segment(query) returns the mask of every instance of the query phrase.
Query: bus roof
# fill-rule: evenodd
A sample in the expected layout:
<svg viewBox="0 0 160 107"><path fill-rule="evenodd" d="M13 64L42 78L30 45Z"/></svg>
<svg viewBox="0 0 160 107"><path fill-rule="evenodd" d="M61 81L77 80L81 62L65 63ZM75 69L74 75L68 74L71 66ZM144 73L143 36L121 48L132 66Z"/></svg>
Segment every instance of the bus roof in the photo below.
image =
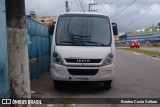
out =
<svg viewBox="0 0 160 107"><path fill-rule="evenodd" d="M60 16L67 16L74 15L78 15L91 16L98 16L109 17L107 15L99 13L85 12L70 12L66 13L61 13Z"/></svg>

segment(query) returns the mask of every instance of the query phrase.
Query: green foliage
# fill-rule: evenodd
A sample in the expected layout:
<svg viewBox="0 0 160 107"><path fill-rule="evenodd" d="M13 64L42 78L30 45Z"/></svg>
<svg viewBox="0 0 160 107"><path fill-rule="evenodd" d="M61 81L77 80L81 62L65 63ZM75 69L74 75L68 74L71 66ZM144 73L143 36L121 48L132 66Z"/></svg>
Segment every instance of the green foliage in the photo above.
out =
<svg viewBox="0 0 160 107"><path fill-rule="evenodd" d="M140 49L136 48L123 47L119 47L116 49L121 49L129 51L131 51L144 54L149 55L155 57L160 57L160 52L156 51L152 51Z"/></svg>
<svg viewBox="0 0 160 107"><path fill-rule="evenodd" d="M154 42L153 45L154 46L158 46L158 42Z"/></svg>

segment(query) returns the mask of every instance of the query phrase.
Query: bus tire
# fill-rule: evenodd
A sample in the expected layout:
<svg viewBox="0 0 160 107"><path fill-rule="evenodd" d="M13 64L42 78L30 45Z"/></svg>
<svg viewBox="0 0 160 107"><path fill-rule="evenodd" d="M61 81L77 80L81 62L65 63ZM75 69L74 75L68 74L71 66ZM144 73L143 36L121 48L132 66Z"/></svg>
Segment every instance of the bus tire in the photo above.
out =
<svg viewBox="0 0 160 107"><path fill-rule="evenodd" d="M108 90L112 87L111 86L112 81L104 81L104 89L106 90Z"/></svg>
<svg viewBox="0 0 160 107"><path fill-rule="evenodd" d="M60 89L61 85L62 85L60 81L54 80L53 79L54 84L54 88L57 90L58 89Z"/></svg>

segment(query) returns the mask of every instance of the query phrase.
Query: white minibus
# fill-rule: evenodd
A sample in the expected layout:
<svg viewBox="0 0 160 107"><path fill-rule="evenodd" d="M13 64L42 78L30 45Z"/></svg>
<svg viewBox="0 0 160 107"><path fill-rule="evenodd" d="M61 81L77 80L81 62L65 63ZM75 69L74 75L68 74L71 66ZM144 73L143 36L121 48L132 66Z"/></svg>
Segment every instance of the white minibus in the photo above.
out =
<svg viewBox="0 0 160 107"><path fill-rule="evenodd" d="M52 80L53 78L55 89L56 89L60 87L62 82L67 81L73 82L74 81L90 81L94 82L98 81L104 83L104 89L110 89L112 81L114 77L115 69L115 50L114 35L117 35L118 32L116 23L111 23L111 22L108 16L102 14L96 13L83 13L79 12L81 13L70 13L60 14L56 23L54 32L53 37L51 49L51 67L50 72Z"/></svg>

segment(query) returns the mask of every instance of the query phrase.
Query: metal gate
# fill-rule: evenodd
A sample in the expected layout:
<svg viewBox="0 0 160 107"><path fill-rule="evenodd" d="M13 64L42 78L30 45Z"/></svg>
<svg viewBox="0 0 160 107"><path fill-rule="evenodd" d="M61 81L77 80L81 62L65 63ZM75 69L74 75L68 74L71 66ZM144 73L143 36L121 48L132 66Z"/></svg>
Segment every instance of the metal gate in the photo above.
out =
<svg viewBox="0 0 160 107"><path fill-rule="evenodd" d="M27 37L31 40L28 41L30 42L28 46L29 50L29 54L30 68L30 78L33 79L37 77L43 72L47 70L49 70L50 64L50 38L48 26L42 24L32 19L28 18L26 18L27 33Z"/></svg>
<svg viewBox="0 0 160 107"><path fill-rule="evenodd" d="M0 19L1 17L0 22L0 42L1 40L0 45L0 98L5 98L9 97L9 88L8 73L8 59L7 55L8 57L7 52L7 41L6 26L6 20L5 5L5 0L0 0Z"/></svg>

